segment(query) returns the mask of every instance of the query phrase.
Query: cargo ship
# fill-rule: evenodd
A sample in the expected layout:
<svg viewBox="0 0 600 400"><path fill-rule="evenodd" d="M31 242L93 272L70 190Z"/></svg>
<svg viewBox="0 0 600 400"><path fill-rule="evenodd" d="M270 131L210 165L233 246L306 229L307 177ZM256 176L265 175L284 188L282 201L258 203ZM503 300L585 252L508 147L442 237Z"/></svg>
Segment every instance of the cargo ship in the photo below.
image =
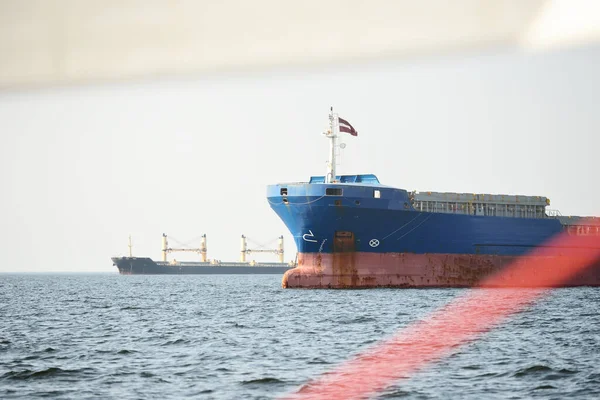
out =
<svg viewBox="0 0 600 400"><path fill-rule="evenodd" d="M312 176L308 182L275 184L267 187L267 201L293 235L298 251L298 267L284 274L281 286L289 288L440 287L469 287L547 242L552 237L562 232L572 235L600 235L600 217L565 217L549 209L550 200L543 196L534 196L409 191L381 184L374 174L336 175L337 138L340 132L359 135L351 124L331 111L329 115L329 129L323 132L330 142L327 175ZM569 281L564 286L600 286L600 265L596 263ZM552 256L560 257L566 252L585 250L557 248L551 249Z"/></svg>
<svg viewBox="0 0 600 400"><path fill-rule="evenodd" d="M117 267L120 274L126 275L139 274L282 274L296 266L296 261L284 262L283 236L278 237L278 245L276 249L268 249L264 248L252 249L248 248L246 236L242 235L241 239L240 262L225 262L207 258L207 242L206 235L202 235L200 248L174 248L169 246L167 234L162 234L162 261L155 261L148 257L133 257L131 237L129 239L129 255L121 257L111 257L113 265ZM266 262L246 261L247 256L251 253L275 253L278 257L279 262ZM179 261L175 259L168 260L168 254L177 252L190 252L197 253L201 256L201 261Z"/></svg>

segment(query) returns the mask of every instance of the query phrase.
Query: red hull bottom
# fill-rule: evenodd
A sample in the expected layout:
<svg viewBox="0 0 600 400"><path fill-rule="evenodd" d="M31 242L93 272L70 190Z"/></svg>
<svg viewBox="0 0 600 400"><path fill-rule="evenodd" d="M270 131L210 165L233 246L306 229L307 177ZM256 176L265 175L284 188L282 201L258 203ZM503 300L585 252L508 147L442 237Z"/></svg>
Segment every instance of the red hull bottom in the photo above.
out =
<svg viewBox="0 0 600 400"><path fill-rule="evenodd" d="M312 253L298 253L298 267L284 273L281 287L288 288L365 288L386 287L409 288L436 287L470 287L479 283L482 279L500 271L503 267L514 262L527 263L532 261L532 257L495 256L491 255L425 254L395 253L372 253L347 252L334 254ZM600 286L600 263L597 262L560 286ZM532 286L523 280L518 286L523 287Z"/></svg>

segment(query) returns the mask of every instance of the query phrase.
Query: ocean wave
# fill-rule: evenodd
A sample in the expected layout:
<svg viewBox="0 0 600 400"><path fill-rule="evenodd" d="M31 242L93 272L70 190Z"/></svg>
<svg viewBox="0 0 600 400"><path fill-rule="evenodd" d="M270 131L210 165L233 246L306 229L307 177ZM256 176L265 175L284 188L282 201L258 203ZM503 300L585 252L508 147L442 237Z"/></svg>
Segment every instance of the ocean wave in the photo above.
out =
<svg viewBox="0 0 600 400"><path fill-rule="evenodd" d="M532 366L520 369L512 376L519 377L534 375L538 375L541 373L549 372L553 369L545 365L534 365Z"/></svg>
<svg viewBox="0 0 600 400"><path fill-rule="evenodd" d="M279 379L271 377L264 377L266 378L261 378L257 379L242 381L241 383L244 385L256 385L254 384L265 385L280 384L285 383L285 382Z"/></svg>
<svg viewBox="0 0 600 400"><path fill-rule="evenodd" d="M40 370L31 370L27 369L19 371L10 371L2 375L0 379L19 380L42 379L46 378L50 378L59 376L66 377L64 376L77 377L89 373L91 369L86 368L82 369L69 370L56 367L51 367L46 369Z"/></svg>

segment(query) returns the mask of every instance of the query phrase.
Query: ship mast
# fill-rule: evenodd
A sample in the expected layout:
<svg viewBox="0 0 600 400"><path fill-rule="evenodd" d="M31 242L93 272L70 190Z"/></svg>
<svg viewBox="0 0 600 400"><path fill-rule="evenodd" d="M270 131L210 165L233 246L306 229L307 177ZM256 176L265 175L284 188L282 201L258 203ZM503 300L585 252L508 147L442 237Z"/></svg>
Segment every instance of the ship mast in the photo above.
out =
<svg viewBox="0 0 600 400"><path fill-rule="evenodd" d="M327 164L327 174L325 179L325 183L336 183L336 140L338 136L339 126L338 115L333 113L333 107L331 107L329 117L330 124L329 129L325 132L325 136L330 139L330 153L329 160Z"/></svg>

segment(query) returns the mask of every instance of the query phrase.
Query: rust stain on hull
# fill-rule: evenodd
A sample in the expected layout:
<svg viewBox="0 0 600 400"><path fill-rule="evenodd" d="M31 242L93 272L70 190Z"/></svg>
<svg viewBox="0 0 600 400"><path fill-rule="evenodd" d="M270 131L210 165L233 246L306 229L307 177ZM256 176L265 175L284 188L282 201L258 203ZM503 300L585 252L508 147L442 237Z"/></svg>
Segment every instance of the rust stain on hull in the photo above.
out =
<svg viewBox="0 0 600 400"><path fill-rule="evenodd" d="M470 287L476 285L483 279L502 270L504 266L516 262L525 264L537 260L531 257L441 254L381 253L361 253L352 251L348 240L341 240L337 251L332 254L299 254L299 264L297 268L287 271L284 275L282 282L283 288L365 288L386 287L409 288L432 287ZM596 263L562 286L600 286L600 264ZM520 286L527 287L527 282L522 281ZM573 260L565 259L565 264Z"/></svg>
<svg viewBox="0 0 600 400"><path fill-rule="evenodd" d="M354 234L352 232L342 231L335 232L331 265L332 273L334 278L331 284L335 287L353 287L357 285L359 279L356 267L356 258ZM321 258L324 255L320 254Z"/></svg>

